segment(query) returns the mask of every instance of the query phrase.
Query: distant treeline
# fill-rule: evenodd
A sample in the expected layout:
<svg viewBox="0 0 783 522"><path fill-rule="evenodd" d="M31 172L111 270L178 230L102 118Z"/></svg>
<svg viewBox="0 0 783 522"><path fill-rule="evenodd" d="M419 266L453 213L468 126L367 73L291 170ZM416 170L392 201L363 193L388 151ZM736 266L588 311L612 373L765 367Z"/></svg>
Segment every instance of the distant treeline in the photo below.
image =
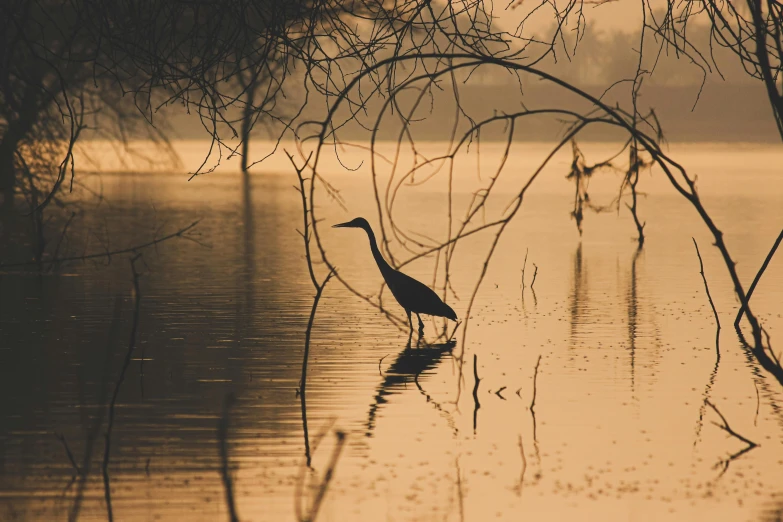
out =
<svg viewBox="0 0 783 522"><path fill-rule="evenodd" d="M777 142L778 136L763 84L746 73L731 52L713 44L714 63L708 68L697 65L684 56L659 51L660 45L649 33L646 37L642 69L648 71L638 101L639 111L654 110L669 141ZM631 100L631 81L638 67L639 35L616 31L600 31L587 26L577 41L575 32L566 37L566 46L559 45L556 61L551 54L540 64L540 68L611 103L629 107ZM459 88L460 103L467 114L477 120L501 112L510 113L522 108L564 108L587 111L589 107L583 101L564 99L562 94L523 75L519 78L498 68L486 68L461 78ZM454 121L454 94L445 84L442 91L434 90L426 103L420 104L412 129L420 140L444 140L449 138L452 129L443 123ZM564 124L551 118L523 119L515 129L515 139L530 141L554 140L561 134ZM185 114L171 114L170 122L176 138L197 139L206 137L200 125L193 125ZM362 125L352 120L340 129L342 139L364 141L369 140L375 120L364 120ZM397 140L401 126L399 115L389 110L378 129L376 138L380 140ZM593 127L583 134L582 139L602 141L620 139L620 133L610 128ZM706 25L694 24L688 27L689 37L698 47L709 49L709 33ZM313 120L322 115L327 105L312 94L308 105L299 121ZM505 139L502 125L482 129L482 140ZM368 103L368 112L374 115L384 100L378 99ZM260 138L265 130L259 129L254 132ZM295 92L288 102L294 107Z"/></svg>
<svg viewBox="0 0 783 522"><path fill-rule="evenodd" d="M775 123L763 85L759 83L733 83L711 80L702 87L698 84L682 85L646 85L640 95L638 102L641 112L654 109L668 141L707 142L719 141L738 142L778 142ZM460 87L460 100L466 113L476 120L491 115L491 111L510 113L520 109L522 104L529 108L564 108L587 111L589 107L582 101L575 99L563 99L562 92L523 79L521 89L518 83L492 84L484 85L469 83ZM451 133L450 123L454 117L453 97L447 91L434 94L434 103L423 105L417 114L420 120L411 124L411 129L418 140L448 140ZM529 117L521 120L515 128L515 139L527 141L550 141L562 136L565 123L550 118ZM199 125L195 125L184 115L173 115L170 121L175 137L181 139L203 139L208 137ZM380 126L376 138L380 140L397 140L401 126L396 114L389 113ZM352 121L341 128L341 139L363 141L370 140L369 122L365 121L363 127ZM622 133L608 127L591 127L583 133L582 140L611 141L622 139ZM604 94L604 100L626 106L630 101L630 83L620 83ZM483 128L481 135L482 140L506 139L502 124ZM587 85L582 88L599 97L607 88L603 85ZM321 109L312 105L302 113L302 120L315 116ZM260 138L267 137L260 128L254 134ZM488 98L494 101L489 107L485 102ZM466 131L464 123L459 130Z"/></svg>
<svg viewBox="0 0 783 522"><path fill-rule="evenodd" d="M648 30L645 34L642 70L650 72L645 79L645 85L664 86L684 86L699 85L703 82L725 82L733 84L755 85L759 82L748 74L731 50L726 49L710 38L710 26L692 20L687 27L688 46L692 59L683 53L676 53L670 48L662 47L662 39ZM542 68L575 85L609 85L619 80L633 77L639 64L640 37L638 32L605 31L588 24L578 38L575 32L564 33L566 44L558 46L558 54L546 56Z"/></svg>

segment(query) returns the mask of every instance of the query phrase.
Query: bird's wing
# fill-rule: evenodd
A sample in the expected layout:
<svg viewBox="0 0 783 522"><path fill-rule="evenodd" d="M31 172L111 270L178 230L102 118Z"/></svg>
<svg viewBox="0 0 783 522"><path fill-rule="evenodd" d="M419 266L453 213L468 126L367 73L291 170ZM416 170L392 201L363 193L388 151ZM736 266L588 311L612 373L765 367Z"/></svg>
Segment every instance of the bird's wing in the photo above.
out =
<svg viewBox="0 0 783 522"><path fill-rule="evenodd" d="M438 315L441 310L442 300L431 288L415 279L399 271L395 271L388 282L390 289L397 300L403 308L419 313Z"/></svg>

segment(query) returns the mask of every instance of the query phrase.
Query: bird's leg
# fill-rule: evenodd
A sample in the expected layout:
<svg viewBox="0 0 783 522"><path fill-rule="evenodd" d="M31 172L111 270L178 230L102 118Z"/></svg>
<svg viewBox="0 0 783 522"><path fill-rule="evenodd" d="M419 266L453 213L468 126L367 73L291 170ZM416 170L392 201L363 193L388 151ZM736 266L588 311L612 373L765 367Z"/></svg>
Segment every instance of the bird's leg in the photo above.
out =
<svg viewBox="0 0 783 522"><path fill-rule="evenodd" d="M419 314L417 312L416 316L417 315L419 327L419 336L420 338L423 337L424 333L424 325L421 318Z"/></svg>
<svg viewBox="0 0 783 522"><path fill-rule="evenodd" d="M409 320L410 333L412 334L413 330L413 327L411 317L411 312L410 310L406 310L408 320Z"/></svg>

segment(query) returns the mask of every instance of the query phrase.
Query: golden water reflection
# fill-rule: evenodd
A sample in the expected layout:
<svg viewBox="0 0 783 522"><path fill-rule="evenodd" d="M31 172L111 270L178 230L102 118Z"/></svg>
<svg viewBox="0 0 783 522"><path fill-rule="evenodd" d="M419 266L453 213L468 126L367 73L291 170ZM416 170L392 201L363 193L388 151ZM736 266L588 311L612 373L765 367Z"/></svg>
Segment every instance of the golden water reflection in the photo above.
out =
<svg viewBox="0 0 783 522"><path fill-rule="evenodd" d="M336 429L348 434L318 520L703 520L779 520L783 462L783 417L780 386L742 350L731 328L721 332L718 358L712 313L704 294L691 237L699 241L716 307L728 319L736 308L726 273L692 210L661 186L652 187L642 206L649 236L643 250L636 249L631 220L623 214L589 215L581 240L569 216L570 188L550 179L525 202L524 210L503 241L475 305L466 343L407 345L407 336L360 300L331 281L320 304L313 333L306 402L312 468L305 468L302 404L297 394L304 335L313 295L296 229L302 219L293 174L258 175L248 179L220 173L186 184L177 176L105 175L103 181L112 206L96 210L83 230L107 229L109 237L132 244L160 226L172 228L200 217L198 242L172 241L145 255L138 347L144 351L143 376L138 351L119 397L110 466L114 515L117 520L227 520L216 431L226 393L235 393L228 443L239 520L294 520L296 503L313 500L337 443ZM89 462L79 519L106 519L101 470L105 407L119 370L130 325L131 297L127 261L71 266L60 275L4 274L0 280L0 357L4 423L0 427L0 513L4 520L64 520L73 512L79 485L56 432L62 434L78 463ZM780 229L783 194L765 166L745 173L739 195L707 180L701 193L737 256L743 277L751 277ZM341 273L366 294L378 291L380 278L362 235L339 235L324 226L323 239ZM753 299L754 307L774 340L782 329L783 263L775 258ZM351 212L323 202L319 211L327 224L362 215L374 222L369 188L347 175L336 178ZM475 282L487 241L477 239L460 251L453 264L455 292L463 298ZM442 215L431 193L409 193L405 203L411 228L439 225ZM714 404L737 432L760 445L733 458L744 446L713 424L721 420L703 399ZM539 268L535 288L520 288L524 251ZM698 150L684 159L712 172L720 161ZM432 258L411 265L407 272L431 281ZM124 299L115 333L111 329L116 295ZM728 180L737 162L728 158L719 178ZM426 322L428 336L435 339L440 323ZM461 318L467 303L460 299L453 306ZM455 195L457 203L470 197L467 189ZM474 374L481 379L474 399Z"/></svg>

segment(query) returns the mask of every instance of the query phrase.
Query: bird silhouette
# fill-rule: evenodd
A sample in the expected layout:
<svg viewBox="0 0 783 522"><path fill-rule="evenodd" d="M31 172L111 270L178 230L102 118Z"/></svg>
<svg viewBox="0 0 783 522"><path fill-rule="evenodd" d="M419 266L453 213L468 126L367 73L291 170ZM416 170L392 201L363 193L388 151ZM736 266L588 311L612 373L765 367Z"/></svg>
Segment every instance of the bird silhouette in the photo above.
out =
<svg viewBox="0 0 783 522"><path fill-rule="evenodd" d="M359 217L347 222L333 225L333 228L361 228L367 233L372 254L387 285L398 303L405 309L409 321L410 333L414 332L410 313L415 313L419 323L419 336L423 336L424 326L419 314L424 314L442 317L457 321L457 316L453 309L445 303L441 299L434 291L424 284L409 276L391 267L384 259L378 248L374 233L366 219Z"/></svg>

